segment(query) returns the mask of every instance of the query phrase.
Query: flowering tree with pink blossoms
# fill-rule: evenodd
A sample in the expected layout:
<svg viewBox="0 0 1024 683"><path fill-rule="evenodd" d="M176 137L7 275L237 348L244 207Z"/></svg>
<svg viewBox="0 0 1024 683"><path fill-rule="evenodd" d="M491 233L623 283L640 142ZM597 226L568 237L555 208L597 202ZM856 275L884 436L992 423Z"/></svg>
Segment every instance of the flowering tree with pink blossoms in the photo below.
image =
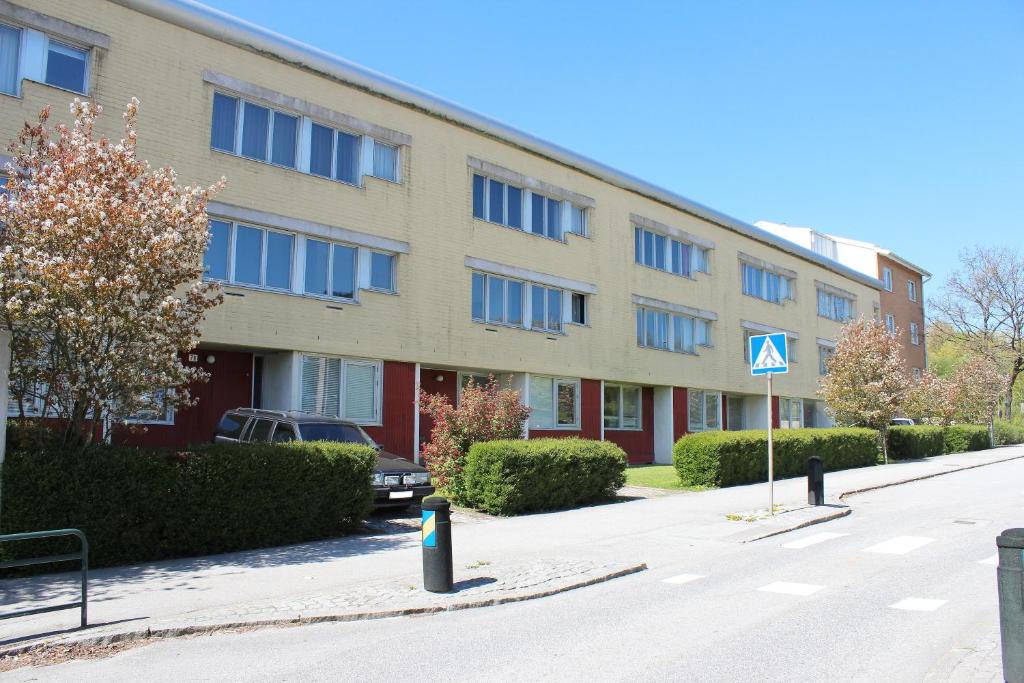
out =
<svg viewBox="0 0 1024 683"><path fill-rule="evenodd" d="M492 374L486 385L477 385L471 378L463 389L458 406L453 406L445 395L420 392L420 411L433 419L430 443L423 445L422 454L424 462L439 484L458 502L464 500L463 470L465 457L474 442L522 438L524 424L531 411L521 403L519 392L509 387L501 388L497 379Z"/></svg>
<svg viewBox="0 0 1024 683"><path fill-rule="evenodd" d="M42 110L36 124L27 123L11 148L7 193L0 198L0 324L12 333L11 394L23 417L29 404L42 414L58 418L63 445L82 451L112 421L141 412L193 404L186 385L208 378L200 369L183 364L180 354L197 346L205 312L222 301L218 287L202 281L203 257L208 238L206 202L224 181L210 187L180 186L171 167L154 170L136 157L138 100L133 99L124 112L125 137L117 143L93 131L101 107L77 100L71 105L74 124L49 126L49 108Z"/></svg>
<svg viewBox="0 0 1024 683"><path fill-rule="evenodd" d="M825 401L827 410L839 424L867 426L879 430L883 453L887 462L887 432L891 420L898 416L907 398L909 383L909 373L900 351L897 335L890 333L884 324L877 320L861 318L845 324L834 351L827 363L827 374L819 379L819 396Z"/></svg>

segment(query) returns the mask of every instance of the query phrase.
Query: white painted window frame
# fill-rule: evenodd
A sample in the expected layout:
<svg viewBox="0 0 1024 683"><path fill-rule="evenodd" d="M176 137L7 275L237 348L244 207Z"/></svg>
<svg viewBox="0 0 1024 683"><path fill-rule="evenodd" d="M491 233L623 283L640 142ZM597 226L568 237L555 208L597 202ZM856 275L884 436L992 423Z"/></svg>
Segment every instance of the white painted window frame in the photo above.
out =
<svg viewBox="0 0 1024 683"><path fill-rule="evenodd" d="M883 267L883 275L882 280L886 291L891 292L893 291L893 277L891 268Z"/></svg>
<svg viewBox="0 0 1024 683"><path fill-rule="evenodd" d="M362 245L318 235L310 235L250 221L235 220L212 213L209 218L229 225L227 279L223 280L204 276L205 280L216 281L232 287L287 294L334 302L359 303L361 291L369 291L394 295L399 294L397 285L401 254L384 249L375 249ZM333 275L334 246L341 246L355 250L356 258L352 298L310 293L305 292L306 243L309 239L328 244L328 292L333 289L330 279ZM259 285L235 282L235 252L236 232L238 225L263 231L262 241ZM292 237L290 286L286 289L266 286L267 244L271 232ZM391 280L392 288L388 290L370 287L370 271L373 253L388 255L392 258Z"/></svg>
<svg viewBox="0 0 1024 683"><path fill-rule="evenodd" d="M484 277L483 318L472 317L472 305L470 305L471 319L474 323L499 326L549 334L566 335L566 325L574 325L578 327L588 327L590 314L590 297L588 293L554 286L526 279L497 274L478 269L471 269L470 290L472 300L472 283L473 275L480 275ZM523 284L522 324L489 320L489 309L490 289L487 278L495 278L503 280L504 311L508 311L508 280ZM555 330L547 327L548 313L547 308L548 302L547 289L561 292L560 329ZM533 305L532 288L536 286L545 290L544 303L545 308L543 317L545 325L537 328L533 324ZM583 296L587 322L582 324L572 322L572 297L574 293Z"/></svg>
<svg viewBox="0 0 1024 683"><path fill-rule="evenodd" d="M634 316L643 319L643 334L638 336L636 345L640 348L677 353L685 355L699 355L698 348L713 348L713 342L712 319L705 318L650 306L636 305ZM646 345L647 333L647 310L660 315L665 314L669 315L666 333L667 347ZM675 325L673 319L677 317L692 320L694 327L694 351L675 349ZM698 343L697 325L705 325L707 329L707 344Z"/></svg>
<svg viewBox="0 0 1024 683"><path fill-rule="evenodd" d="M233 151L229 152L210 146L212 152L227 154L250 161L269 164L276 167L293 170L318 178L328 180L352 187L364 188L364 178L371 177L400 186L403 182L403 145L379 140L362 132L341 127L336 123L327 122L296 111L274 106L267 102L218 86L211 91L237 100ZM241 155L241 144L244 119L245 102L272 111L268 127L267 159L263 160ZM272 163L273 117L277 113L297 118L295 167ZM310 171L310 159L313 123L332 131L331 177L315 174ZM355 183L337 178L337 146L339 133L344 133L359 139L359 146L357 162L357 177ZM396 149L395 180L376 176L373 172L373 148L377 143ZM211 97L210 126L212 130L212 95Z"/></svg>
<svg viewBox="0 0 1024 683"><path fill-rule="evenodd" d="M328 354L321 354L305 353L300 355L298 362L298 372L296 376L297 390L295 394L300 402L303 394L302 389L302 374L301 370L304 357L332 359L338 359L341 363L339 394L339 411L340 419L349 420L362 426L382 426L383 360L368 359ZM349 365L370 366L375 367L374 380L374 417L370 420L357 420L346 417L346 394L345 390Z"/></svg>
<svg viewBox="0 0 1024 683"><path fill-rule="evenodd" d="M482 217L472 216L475 219L560 243L567 243L566 236L570 234L583 237L589 237L589 207L576 204L567 199L554 197L538 192L501 178L497 178L475 169L470 175L470 189L471 205L474 191L474 175L483 178ZM511 226L508 222L509 186L520 190L521 200L520 227ZM493 182L503 185L502 197L503 201L502 218L501 222L490 219L491 194L489 185ZM548 236L548 217L547 202L557 202L559 206L559 237ZM534 232L532 204L534 195L540 197L545 201L540 232ZM574 209L582 212L582 233L571 231L572 213Z"/></svg>
<svg viewBox="0 0 1024 683"><path fill-rule="evenodd" d="M538 378L551 380L552 394L552 426L536 426L528 422L530 430L545 431L570 430L580 431L581 397L581 380L577 378L570 378L538 374L529 376L528 381L532 383L532 380ZM574 424L558 424L558 390L559 386L574 386ZM531 395L528 400L532 401L533 397Z"/></svg>
<svg viewBox="0 0 1024 683"><path fill-rule="evenodd" d="M698 389L688 389L687 394L687 432L692 433L707 431L722 431L722 391ZM706 411L708 395L715 395L718 417L718 426L714 428L708 426L707 411ZM700 404L701 408L700 429L693 429L693 423L690 410L692 397L695 393L701 395Z"/></svg>
<svg viewBox="0 0 1024 683"><path fill-rule="evenodd" d="M639 385L624 384L616 383L604 383L602 390L602 422L604 430L615 431L632 431L636 432L643 431L643 387ZM626 390L635 390L637 393L637 427L624 427L624 404L623 397ZM605 408L605 399L604 392L610 389L616 389L619 393L617 422L617 426L609 426L606 422L608 415Z"/></svg>
<svg viewBox="0 0 1024 683"><path fill-rule="evenodd" d="M708 248L690 241L639 225L634 223L634 264L686 279L695 280L695 273L710 274L710 258ZM646 252L644 233L666 238L666 251L665 268L660 268L655 264L645 264ZM678 273L674 271L675 259L673 241L690 247L690 253L688 267L688 273ZM702 263L705 267L701 268Z"/></svg>
<svg viewBox="0 0 1024 683"><path fill-rule="evenodd" d="M917 283L913 280L908 280L907 285L908 299L913 302L917 302L918 298L917 291Z"/></svg>

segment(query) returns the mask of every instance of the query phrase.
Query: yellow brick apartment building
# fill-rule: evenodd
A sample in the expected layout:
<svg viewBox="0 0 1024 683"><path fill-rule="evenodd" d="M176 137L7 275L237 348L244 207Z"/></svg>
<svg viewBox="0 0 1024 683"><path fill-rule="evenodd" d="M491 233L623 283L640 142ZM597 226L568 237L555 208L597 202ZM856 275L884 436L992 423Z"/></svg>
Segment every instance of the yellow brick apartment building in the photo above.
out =
<svg viewBox="0 0 1024 683"><path fill-rule="evenodd" d="M635 462L669 462L673 440L690 431L766 427L768 416L763 379L750 378L745 339L753 333L786 332L792 350L791 372L777 378L771 410L776 427L828 425L815 393L819 374L844 320L877 312L881 281L674 193L334 56L197 4L176 0L23 0L0 3L0 131L8 140L46 104L62 119L73 96L85 96L105 106L104 133L119 135L120 111L132 96L140 98L140 152L153 166L171 164L184 182L207 184L226 176L229 185L209 207L211 240L206 257L208 277L223 282L226 297L204 323L202 345L187 358L211 372L211 382L196 388L197 407L153 417L142 442L176 444L209 440L221 412L240 405L311 411L353 419L391 452L413 458L430 428L418 415L417 388L457 398L464 381L493 373L516 387L532 410L526 436L575 435L618 442Z"/></svg>

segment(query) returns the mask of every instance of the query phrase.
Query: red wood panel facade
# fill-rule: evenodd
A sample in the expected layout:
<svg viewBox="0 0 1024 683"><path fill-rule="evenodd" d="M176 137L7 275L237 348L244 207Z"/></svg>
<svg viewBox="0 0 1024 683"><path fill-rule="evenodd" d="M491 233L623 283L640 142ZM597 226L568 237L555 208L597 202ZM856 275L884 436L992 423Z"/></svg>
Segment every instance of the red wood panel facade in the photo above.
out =
<svg viewBox="0 0 1024 683"><path fill-rule="evenodd" d="M688 432L688 389L680 387L673 387L673 442L677 440Z"/></svg>
<svg viewBox="0 0 1024 683"><path fill-rule="evenodd" d="M772 428L776 429L780 428L780 396L771 396L772 405L771 403L772 419Z"/></svg>
<svg viewBox="0 0 1024 683"><path fill-rule="evenodd" d="M440 394L446 396L452 405L456 405L458 388L458 373L454 371L430 369L421 367L420 378L420 388L428 394ZM432 418L421 414L420 418L419 439L421 445L429 441L433 423Z"/></svg>
<svg viewBox="0 0 1024 683"><path fill-rule="evenodd" d="M645 386L642 390L642 430L605 430L605 440L615 443L625 450L630 464L652 463L654 459L654 388Z"/></svg>
<svg viewBox="0 0 1024 683"><path fill-rule="evenodd" d="M113 443L151 447L178 447L211 440L217 423L225 410L251 406L252 387L253 353L243 352L199 349L197 353L200 360L195 364L210 374L209 381L191 386L190 390L197 403L194 407L176 411L174 425L145 425L145 431L133 431L123 428L116 429L112 438ZM207 363L207 357L214 357L214 363Z"/></svg>
<svg viewBox="0 0 1024 683"><path fill-rule="evenodd" d="M364 428L367 433L388 452L411 460L415 453L414 435L415 427L415 386L416 366L412 363L392 361L384 361L383 366L382 399L382 425Z"/></svg>

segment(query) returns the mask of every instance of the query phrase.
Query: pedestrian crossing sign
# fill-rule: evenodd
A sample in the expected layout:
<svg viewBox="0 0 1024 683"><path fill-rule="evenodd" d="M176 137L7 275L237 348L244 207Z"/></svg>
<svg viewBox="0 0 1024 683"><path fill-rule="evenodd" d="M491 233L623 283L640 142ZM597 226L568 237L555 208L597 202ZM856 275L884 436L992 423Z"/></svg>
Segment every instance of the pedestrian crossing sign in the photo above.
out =
<svg viewBox="0 0 1024 683"><path fill-rule="evenodd" d="M751 361L751 375L761 375L788 372L788 351L786 333L774 333L764 335L750 336L749 341L749 357Z"/></svg>

